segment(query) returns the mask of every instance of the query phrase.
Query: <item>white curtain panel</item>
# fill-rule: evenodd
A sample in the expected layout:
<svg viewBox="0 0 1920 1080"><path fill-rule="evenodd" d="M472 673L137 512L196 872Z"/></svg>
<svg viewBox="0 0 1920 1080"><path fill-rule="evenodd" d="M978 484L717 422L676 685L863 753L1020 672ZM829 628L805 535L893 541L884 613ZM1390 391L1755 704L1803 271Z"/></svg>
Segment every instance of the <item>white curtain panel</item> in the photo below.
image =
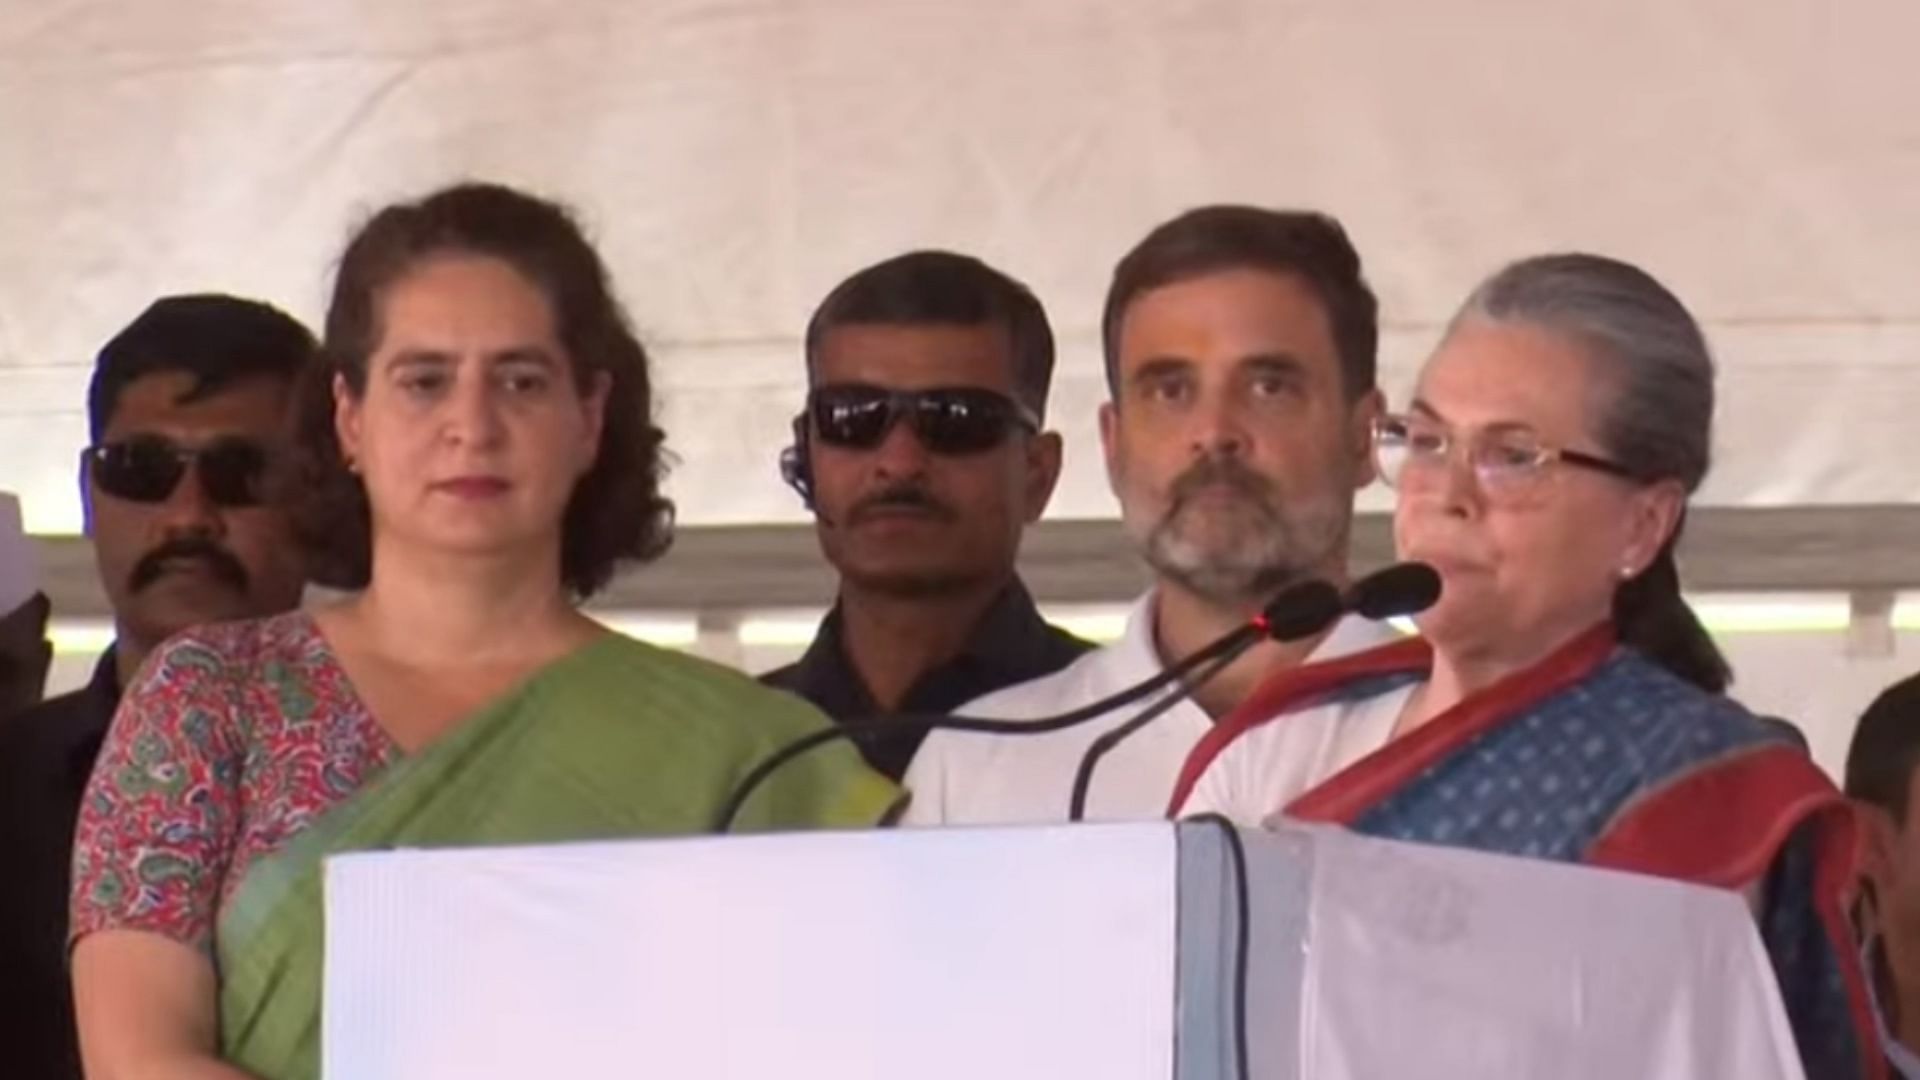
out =
<svg viewBox="0 0 1920 1080"><path fill-rule="evenodd" d="M1911 72L1920 6L1904 0L1046 0L544 0L201 0L0 0L0 487L20 490L36 531L75 530L74 476L88 366L97 347L159 293L217 289L261 296L317 321L332 263L354 221L382 202L468 176L520 183L575 204L596 234L656 358L683 522L794 521L801 512L772 465L803 386L798 336L813 305L844 274L911 246L942 245L979 254L1031 284L1048 304L1063 343L1052 419L1069 439L1068 474L1052 512L1082 518L1114 514L1097 454L1098 310L1113 261L1149 227L1183 208L1220 199L1327 209L1348 223L1384 303L1386 383L1397 395L1470 285L1509 258L1550 249L1588 248L1636 260L1669 282L1707 323L1724 368L1719 467L1705 498L1717 504L1884 503L1920 498L1910 419L1920 398L1920 95Z"/></svg>

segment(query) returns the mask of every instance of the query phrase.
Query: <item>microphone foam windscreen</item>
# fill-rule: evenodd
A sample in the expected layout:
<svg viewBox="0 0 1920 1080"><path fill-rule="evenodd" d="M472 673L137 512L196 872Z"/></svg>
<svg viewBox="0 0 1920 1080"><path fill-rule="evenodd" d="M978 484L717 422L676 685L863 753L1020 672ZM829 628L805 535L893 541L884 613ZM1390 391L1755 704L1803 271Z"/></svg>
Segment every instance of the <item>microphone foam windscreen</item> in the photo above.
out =
<svg viewBox="0 0 1920 1080"><path fill-rule="evenodd" d="M1428 563L1406 562L1387 567L1362 579L1353 586L1348 595L1348 608L1369 619L1378 620L1418 613L1433 605L1441 594L1442 582L1439 574Z"/></svg>
<svg viewBox="0 0 1920 1080"><path fill-rule="evenodd" d="M1263 611L1269 636L1278 641L1290 641L1308 637L1317 633L1336 620L1346 609L1338 589L1327 581L1315 579L1297 584L1281 592Z"/></svg>

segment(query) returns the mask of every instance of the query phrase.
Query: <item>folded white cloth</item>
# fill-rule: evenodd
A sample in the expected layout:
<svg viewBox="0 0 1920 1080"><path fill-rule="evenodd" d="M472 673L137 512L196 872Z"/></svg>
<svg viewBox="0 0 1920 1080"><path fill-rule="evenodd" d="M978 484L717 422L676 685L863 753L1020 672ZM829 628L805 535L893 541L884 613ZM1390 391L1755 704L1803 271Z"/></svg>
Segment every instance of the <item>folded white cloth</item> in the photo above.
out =
<svg viewBox="0 0 1920 1080"><path fill-rule="evenodd" d="M0 617L13 612L40 590L40 570L35 543L25 533L19 499L11 493L0 491Z"/></svg>

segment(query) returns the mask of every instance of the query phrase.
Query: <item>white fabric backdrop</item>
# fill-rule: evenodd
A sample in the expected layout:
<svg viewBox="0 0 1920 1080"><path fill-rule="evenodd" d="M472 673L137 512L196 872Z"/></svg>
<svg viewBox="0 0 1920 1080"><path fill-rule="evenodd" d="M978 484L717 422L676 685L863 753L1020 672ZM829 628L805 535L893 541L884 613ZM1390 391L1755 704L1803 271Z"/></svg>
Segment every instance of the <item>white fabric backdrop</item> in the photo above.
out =
<svg viewBox="0 0 1920 1080"><path fill-rule="evenodd" d="M1920 466L1906 420L1920 396L1920 101L1910 66L1920 6L1906 0L1087 0L808 0L442 0L399 4L344 0L0 0L0 485L23 492L32 529L67 532L78 524L72 483L87 366L96 347L158 293L216 288L264 296L317 319L329 265L354 220L377 202L471 175L525 183L578 204L593 227L658 358L683 520L698 523L796 519L770 462L801 393L797 335L813 303L847 271L913 245L948 245L981 254L1031 283L1051 307L1064 347L1054 414L1071 443L1057 515L1111 515L1090 419L1100 392L1095 323L1111 262L1149 226L1190 204L1227 199L1324 207L1347 220L1385 305L1389 383L1398 388L1470 284L1509 256L1580 245L1639 260L1673 284L1709 323L1725 366L1721 466L1706 497L1717 503L1896 502L1920 498Z"/></svg>

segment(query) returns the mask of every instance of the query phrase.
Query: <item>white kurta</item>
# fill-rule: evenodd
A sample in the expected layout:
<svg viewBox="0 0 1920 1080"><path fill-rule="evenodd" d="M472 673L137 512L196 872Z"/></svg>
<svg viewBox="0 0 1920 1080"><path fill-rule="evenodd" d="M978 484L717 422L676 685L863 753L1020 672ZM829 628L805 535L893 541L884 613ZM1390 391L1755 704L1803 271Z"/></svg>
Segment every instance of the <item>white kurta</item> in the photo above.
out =
<svg viewBox="0 0 1920 1080"><path fill-rule="evenodd" d="M936 730L927 738L904 778L913 798L904 818L905 825L1056 823L1067 819L1074 777L1082 757L1095 739L1135 716L1157 697L1076 727L1036 736L1009 736ZM1153 677L1164 669L1154 643L1152 591L1134 604L1121 638L1051 675L989 694L957 710L962 715L1009 719L1039 719L1081 707ZM1191 699L1177 705L1103 757L1088 792L1087 820L1149 820L1163 817L1180 771L1193 747L1212 727L1212 719ZM1351 734L1334 722L1312 726L1326 745L1302 743L1293 749L1304 761L1284 770L1295 782L1326 774L1383 743L1393 724L1390 716L1381 727L1376 721ZM1354 617L1341 621L1308 658L1310 662L1329 659L1389 643L1398 637L1391 628Z"/></svg>
<svg viewBox="0 0 1920 1080"><path fill-rule="evenodd" d="M1216 812L1244 826L1268 824L1289 803L1386 744L1405 705L1418 683L1409 684L1360 700L1331 701L1287 713L1242 734L1216 756L1178 810L1179 817Z"/></svg>

